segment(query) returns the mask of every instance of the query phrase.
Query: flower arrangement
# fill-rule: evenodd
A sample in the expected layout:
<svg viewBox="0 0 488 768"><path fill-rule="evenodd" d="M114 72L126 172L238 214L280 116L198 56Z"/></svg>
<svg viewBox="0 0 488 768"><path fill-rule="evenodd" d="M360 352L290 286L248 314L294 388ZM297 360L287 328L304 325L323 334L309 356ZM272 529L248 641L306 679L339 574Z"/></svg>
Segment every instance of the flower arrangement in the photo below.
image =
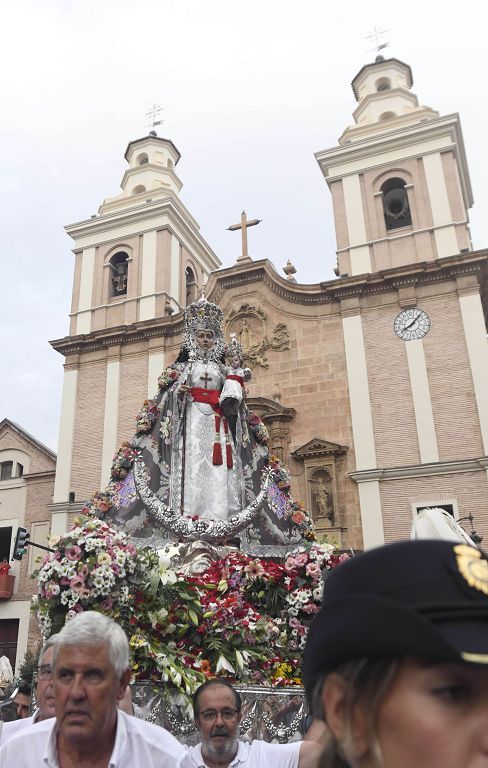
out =
<svg viewBox="0 0 488 768"><path fill-rule="evenodd" d="M131 446L128 441L124 441L114 457L111 472L111 477L116 480L121 480L125 478L132 466L134 459L138 454L138 450Z"/></svg>
<svg viewBox="0 0 488 768"><path fill-rule="evenodd" d="M150 431L154 423L156 422L159 412L158 404L153 400L146 399L136 419L136 430L137 434L142 434Z"/></svg>
<svg viewBox="0 0 488 768"><path fill-rule="evenodd" d="M249 428L253 435L255 440L258 445L268 446L269 442L269 434L267 428L257 414L253 412L249 412Z"/></svg>
<svg viewBox="0 0 488 768"><path fill-rule="evenodd" d="M139 549L132 545L127 535L113 530L101 520L90 519L75 526L68 534L50 543L56 550L44 558L38 574L38 596L34 606L45 638L82 610L100 610L120 623L130 639L134 676L170 684L187 697L205 677L221 675L241 683L284 685L300 685L302 651L308 626L319 607L322 595L322 572L337 566L345 556L336 556L330 544L308 544L295 550L283 561L253 558L234 550L198 575L186 575L177 569L178 548L173 548L172 556L147 548Z"/></svg>
<svg viewBox="0 0 488 768"><path fill-rule="evenodd" d="M160 389L165 389L169 386L175 382L178 376L178 371L171 367L167 367L160 375L158 379L158 385Z"/></svg>
<svg viewBox="0 0 488 768"><path fill-rule="evenodd" d="M204 678L201 672L191 669L180 649L176 649L173 637L166 639L168 630L166 606L181 598L180 589L184 590L184 598L181 604L180 623L197 620L194 611L198 606L197 593L190 594L191 586L174 581L169 592L160 582L159 558L157 552L149 548L137 548L131 543L127 534L113 530L102 520L90 519L78 524L62 537L52 537L50 543L55 551L45 556L37 574L38 594L33 604L44 638L60 630L65 623L83 610L98 610L119 622L128 635L133 657L133 674L139 677L171 683L188 696Z"/></svg>

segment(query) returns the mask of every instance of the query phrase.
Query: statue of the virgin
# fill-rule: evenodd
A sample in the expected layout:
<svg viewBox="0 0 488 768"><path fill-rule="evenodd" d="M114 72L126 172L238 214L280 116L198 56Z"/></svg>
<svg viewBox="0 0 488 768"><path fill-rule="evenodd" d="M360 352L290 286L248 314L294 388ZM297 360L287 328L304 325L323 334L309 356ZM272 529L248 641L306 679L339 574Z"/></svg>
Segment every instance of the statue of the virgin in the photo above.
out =
<svg viewBox="0 0 488 768"><path fill-rule="evenodd" d="M261 420L247 410L245 382L250 378L250 370L242 368L243 348L235 336L226 347L222 331L223 310L203 297L185 309L185 337L179 356L159 377L159 391L153 400L146 401L138 417L136 436L120 449L114 460L109 487L91 500L90 511L106 518L112 523L155 547L169 541L205 541L220 544L240 534L248 549L270 544L295 545L309 530L310 520L289 496L289 477L285 468L269 457L267 431Z"/></svg>

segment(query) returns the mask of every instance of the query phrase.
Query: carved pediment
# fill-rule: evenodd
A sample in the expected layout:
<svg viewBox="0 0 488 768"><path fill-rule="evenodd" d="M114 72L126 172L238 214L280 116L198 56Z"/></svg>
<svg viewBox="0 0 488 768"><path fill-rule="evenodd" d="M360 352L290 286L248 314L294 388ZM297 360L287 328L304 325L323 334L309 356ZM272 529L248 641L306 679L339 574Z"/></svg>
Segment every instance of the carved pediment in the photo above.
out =
<svg viewBox="0 0 488 768"><path fill-rule="evenodd" d="M316 437L311 440L291 453L291 456L296 460L302 461L320 456L332 456L337 457L342 456L347 452L348 447L344 446L328 441Z"/></svg>
<svg viewBox="0 0 488 768"><path fill-rule="evenodd" d="M260 397L248 397L246 400L247 407L252 411L256 411L262 419L264 423L276 421L290 421L296 416L296 409L282 406L279 402L268 398Z"/></svg>

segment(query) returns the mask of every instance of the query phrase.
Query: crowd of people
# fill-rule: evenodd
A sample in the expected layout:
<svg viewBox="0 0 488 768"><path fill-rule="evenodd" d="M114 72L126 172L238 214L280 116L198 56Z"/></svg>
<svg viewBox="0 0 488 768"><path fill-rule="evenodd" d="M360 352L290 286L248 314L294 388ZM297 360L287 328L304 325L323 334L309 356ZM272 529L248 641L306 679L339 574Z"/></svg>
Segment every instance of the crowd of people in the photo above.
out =
<svg viewBox="0 0 488 768"><path fill-rule="evenodd" d="M36 696L38 708L32 717L4 724L0 736L0 766L20 768L227 768L482 768L488 765L488 558L476 548L451 541L404 541L371 550L344 563L327 576L323 605L310 627L304 659L304 683L314 720L303 741L283 745L239 739L242 711L241 696L226 679L213 678L205 682L194 694L193 710L201 742L192 748L183 744L163 728L123 712L118 703L125 699L130 677L128 638L114 621L95 611L81 613L45 644L39 660Z"/></svg>

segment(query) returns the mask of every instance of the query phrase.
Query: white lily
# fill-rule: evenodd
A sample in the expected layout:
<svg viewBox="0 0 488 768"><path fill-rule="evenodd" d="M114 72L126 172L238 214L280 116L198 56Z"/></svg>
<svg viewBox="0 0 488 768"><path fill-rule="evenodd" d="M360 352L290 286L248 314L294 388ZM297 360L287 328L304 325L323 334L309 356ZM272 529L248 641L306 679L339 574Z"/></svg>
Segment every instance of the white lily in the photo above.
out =
<svg viewBox="0 0 488 768"><path fill-rule="evenodd" d="M235 674L235 670L231 663L222 655L220 655L216 666L216 670L217 674L220 670L224 669L232 674Z"/></svg>

